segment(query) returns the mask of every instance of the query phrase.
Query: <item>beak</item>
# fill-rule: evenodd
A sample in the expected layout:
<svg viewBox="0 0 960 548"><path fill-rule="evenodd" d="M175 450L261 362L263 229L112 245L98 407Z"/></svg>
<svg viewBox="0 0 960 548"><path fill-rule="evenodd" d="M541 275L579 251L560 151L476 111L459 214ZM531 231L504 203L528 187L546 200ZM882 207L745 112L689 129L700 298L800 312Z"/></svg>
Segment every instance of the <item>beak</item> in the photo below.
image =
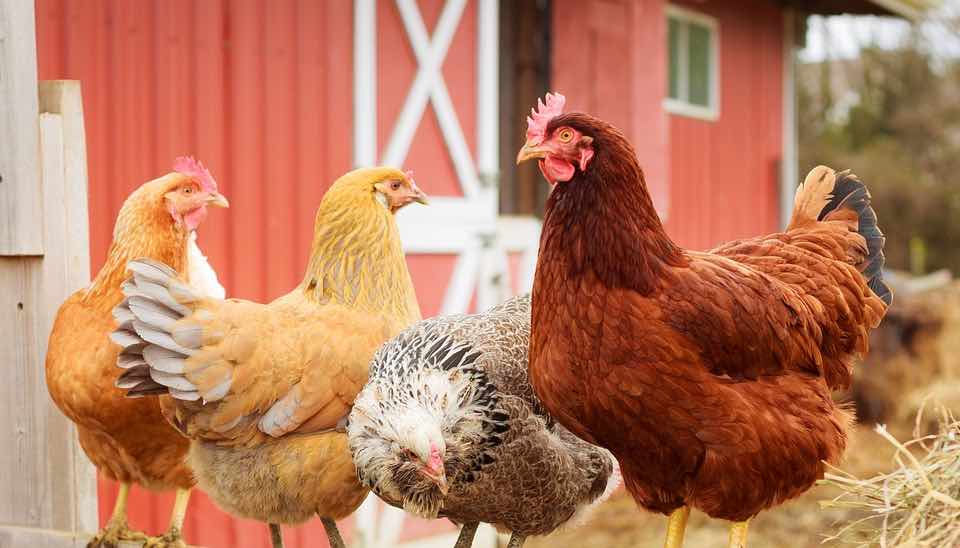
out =
<svg viewBox="0 0 960 548"><path fill-rule="evenodd" d="M518 165L525 161L536 158L544 158L548 151L546 148L540 147L538 143L527 141L517 155L516 162Z"/></svg>
<svg viewBox="0 0 960 548"><path fill-rule="evenodd" d="M411 188L412 192L410 196L411 201L419 203L423 205L428 205L429 203L427 195L423 191L418 188L416 184L411 182Z"/></svg>
<svg viewBox="0 0 960 548"><path fill-rule="evenodd" d="M206 199L206 202L210 205L225 208L229 208L229 203L225 196L217 192L211 192Z"/></svg>
<svg viewBox="0 0 960 548"><path fill-rule="evenodd" d="M437 471L429 467L425 468L424 472L427 477L434 482L444 496L446 496L449 490L445 475L445 471L442 464Z"/></svg>

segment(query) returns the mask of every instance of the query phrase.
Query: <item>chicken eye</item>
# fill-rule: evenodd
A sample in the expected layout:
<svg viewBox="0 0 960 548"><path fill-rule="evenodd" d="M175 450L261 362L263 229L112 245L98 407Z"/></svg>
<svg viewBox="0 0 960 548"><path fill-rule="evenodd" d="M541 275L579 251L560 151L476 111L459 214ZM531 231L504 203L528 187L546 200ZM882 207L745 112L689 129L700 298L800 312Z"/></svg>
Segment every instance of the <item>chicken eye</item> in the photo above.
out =
<svg viewBox="0 0 960 548"><path fill-rule="evenodd" d="M400 189L401 184L399 181L395 181L391 183L390 188L394 191L396 191Z"/></svg>
<svg viewBox="0 0 960 548"><path fill-rule="evenodd" d="M186 186L182 188L183 195L184 194L189 195L193 193L195 189L191 186Z"/></svg>
<svg viewBox="0 0 960 548"><path fill-rule="evenodd" d="M560 141L565 143L571 141L573 138L574 134L572 130L568 128L565 128L560 130L558 134L558 138Z"/></svg>

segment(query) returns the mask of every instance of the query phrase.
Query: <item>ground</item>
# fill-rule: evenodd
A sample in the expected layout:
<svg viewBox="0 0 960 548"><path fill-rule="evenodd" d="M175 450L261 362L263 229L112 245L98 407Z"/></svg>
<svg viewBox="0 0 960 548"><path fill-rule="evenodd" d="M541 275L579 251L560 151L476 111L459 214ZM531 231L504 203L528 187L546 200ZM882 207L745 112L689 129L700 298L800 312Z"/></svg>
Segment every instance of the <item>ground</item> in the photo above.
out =
<svg viewBox="0 0 960 548"><path fill-rule="evenodd" d="M532 539L524 546L531 548L553 548L563 546L584 546L608 548L660 548L663 544L666 522L665 517L640 511L628 495L622 489L597 509L591 519L582 526L542 538ZM749 548L811 548L824 546L823 540L836 529L833 524L849 515L842 510L820 508L820 501L831 499L836 492L831 486L817 486L799 499L785 505L760 514L751 524L748 541ZM864 477L890 468L893 448L868 427L862 426L854 432L843 469ZM695 510L691 516L685 539L685 547L725 546L728 532L728 522L713 520ZM825 546L843 546L838 541Z"/></svg>

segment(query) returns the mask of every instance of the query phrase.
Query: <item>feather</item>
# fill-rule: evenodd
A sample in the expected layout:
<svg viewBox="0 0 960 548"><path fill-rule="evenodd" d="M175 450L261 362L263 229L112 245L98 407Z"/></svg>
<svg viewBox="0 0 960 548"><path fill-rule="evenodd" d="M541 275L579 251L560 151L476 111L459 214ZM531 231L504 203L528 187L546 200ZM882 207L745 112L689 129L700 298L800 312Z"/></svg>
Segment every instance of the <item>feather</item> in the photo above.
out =
<svg viewBox="0 0 960 548"><path fill-rule="evenodd" d="M175 301L168 291L167 288L158 284L144 280L140 280L134 285L124 284L124 294L128 297L142 297L148 300L158 302L182 316L189 315L190 311L187 307Z"/></svg>
<svg viewBox="0 0 960 548"><path fill-rule="evenodd" d="M170 388L182 391L196 391L196 386L194 385L183 376L178 374L168 373L152 367L149 371L150 377L157 383Z"/></svg>
<svg viewBox="0 0 960 548"><path fill-rule="evenodd" d="M174 270L167 265L159 261L146 257L131 261L127 264L127 268L134 276L138 280L144 280L161 285L166 285L170 279L176 279L178 275Z"/></svg>
<svg viewBox="0 0 960 548"><path fill-rule="evenodd" d="M133 332L123 329L119 329L112 332L109 336L110 340L120 346L126 348L141 343L141 339Z"/></svg>
<svg viewBox="0 0 960 548"><path fill-rule="evenodd" d="M149 364L151 368L170 374L183 374L185 370L187 356L172 349L150 345L143 350L143 359Z"/></svg>
<svg viewBox="0 0 960 548"><path fill-rule="evenodd" d="M146 324L160 329L169 333L172 329L174 325L181 316L172 310L157 302L138 296L128 297L130 310L137 319Z"/></svg>
<svg viewBox="0 0 960 548"><path fill-rule="evenodd" d="M137 335L145 341L152 344L186 355L192 355L196 351L181 346L174 341L169 334L154 328L140 321L134 321L134 326Z"/></svg>

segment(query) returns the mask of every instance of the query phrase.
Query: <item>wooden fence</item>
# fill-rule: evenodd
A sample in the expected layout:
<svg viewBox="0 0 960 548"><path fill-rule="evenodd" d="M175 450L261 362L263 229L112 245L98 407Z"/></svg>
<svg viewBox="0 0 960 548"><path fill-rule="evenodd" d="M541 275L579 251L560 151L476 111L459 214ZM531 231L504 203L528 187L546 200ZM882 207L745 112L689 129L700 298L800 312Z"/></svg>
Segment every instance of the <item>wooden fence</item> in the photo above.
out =
<svg viewBox="0 0 960 548"><path fill-rule="evenodd" d="M80 532L97 530L95 471L78 446L75 428L54 406L46 391L44 369L47 338L58 306L68 295L89 282L86 158L81 97L78 81L37 82L33 2L16 0L0 2L0 445L0 483L5 487L0 496L0 547L55 548L86 545L86 537Z"/></svg>

